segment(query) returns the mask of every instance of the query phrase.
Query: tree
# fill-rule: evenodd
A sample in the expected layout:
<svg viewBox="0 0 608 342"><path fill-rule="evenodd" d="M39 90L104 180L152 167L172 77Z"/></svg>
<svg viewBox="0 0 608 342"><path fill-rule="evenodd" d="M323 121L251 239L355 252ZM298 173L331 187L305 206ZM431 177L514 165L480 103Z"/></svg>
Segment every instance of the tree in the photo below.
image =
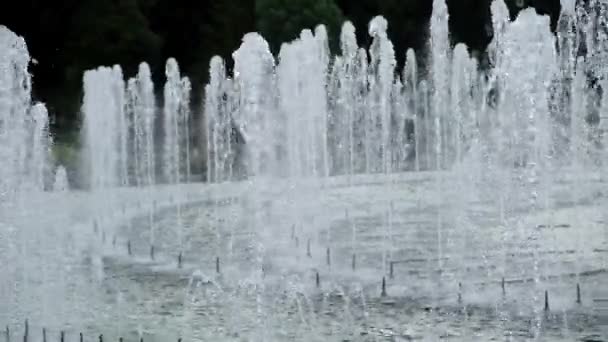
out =
<svg viewBox="0 0 608 342"><path fill-rule="evenodd" d="M78 127L77 113L79 113L82 90L82 79L84 71L103 65L120 64L126 76L134 75L140 62L146 60L153 62L158 59L161 42L158 36L151 31L147 20L140 10L137 0L117 0L111 1L81 0L74 6L69 14L64 19L68 29L61 40L63 46L60 51L61 63L58 67L63 73L61 79L55 80L54 88L56 92L50 99L53 105L51 110L58 116L58 130L67 132L63 135L68 143L71 138L69 131Z"/></svg>
<svg viewBox="0 0 608 342"><path fill-rule="evenodd" d="M230 1L212 1L208 9L209 17L207 24L204 29L205 34L206 50L202 58L198 59L197 65L205 71L205 82L207 81L210 58L218 54L224 59L229 69L231 68L232 58L232 54L240 45L244 34L251 32L256 30L255 19L255 0L232 0Z"/></svg>
<svg viewBox="0 0 608 342"><path fill-rule="evenodd" d="M76 11L71 27L71 33L68 37L67 50L70 57L67 81L80 83L83 71L101 65L121 64L126 75L134 75L140 62L146 60L152 63L157 62L160 56L161 38L151 30L147 19L140 10L137 0L117 0L111 1L83 0Z"/></svg>
<svg viewBox="0 0 608 342"><path fill-rule="evenodd" d="M428 25L432 9L432 1L402 0L363 0L359 1L345 0L340 0L339 4L346 17L354 24L357 30L357 37L360 44L368 47L371 43L371 38L368 33L368 25L370 21L374 16L381 15L385 17L389 23L388 34L395 47L396 58L400 67L404 64L406 50L413 47L420 55L424 54L425 46L428 39ZM422 63L423 59L421 55L419 61Z"/></svg>
<svg viewBox="0 0 608 342"><path fill-rule="evenodd" d="M432 1L402 0L378 0L380 14L386 17L389 23L389 36L392 40L395 46L397 59L400 66L403 66L407 49L411 48L417 51L419 62L423 62L429 35L429 24L432 11Z"/></svg>
<svg viewBox="0 0 608 342"><path fill-rule="evenodd" d="M346 0L338 0L339 6L348 20L352 22L356 29L357 39L361 45L369 46L371 43L371 39L369 36L367 28L370 21L374 16L381 14L380 5L378 0L362 0L358 1ZM389 22L389 37L392 29L393 23Z"/></svg>
<svg viewBox="0 0 608 342"><path fill-rule="evenodd" d="M265 37L274 53L277 53L282 43L291 41L298 37L301 31L306 28L313 29L319 24L326 25L330 38L330 44L335 48L337 45L337 41L344 18L340 9L333 0L257 0L255 8L257 30Z"/></svg>
<svg viewBox="0 0 608 342"><path fill-rule="evenodd" d="M557 27L557 22L559 18L561 11L561 4L559 0L505 0L506 5L509 9L511 20L514 20L518 15L521 10L530 7L534 7L537 13L543 15L549 15L551 19L551 28L554 33ZM588 3L590 0L574 0L578 3Z"/></svg>
<svg viewBox="0 0 608 342"><path fill-rule="evenodd" d="M33 80L33 98L37 101L45 102L51 114L61 112L52 123L51 128L55 134L55 142L63 137L62 132L73 128L72 122L75 116L73 110L75 106L65 106L65 104L78 102L78 98L74 95L65 95L65 69L68 57L65 50L66 42L65 38L71 32L70 25L72 15L78 6L79 0L59 0L51 2L47 1L24 0L12 3L11 10L0 11L0 25L5 25L11 30L25 39L31 56L36 61L28 66ZM57 126L62 126L60 130L56 130Z"/></svg>
<svg viewBox="0 0 608 342"><path fill-rule="evenodd" d="M492 1L490 0L448 0L447 3L450 14L449 22L452 44L464 43L471 49L477 51L483 51L489 43L493 36L490 6Z"/></svg>

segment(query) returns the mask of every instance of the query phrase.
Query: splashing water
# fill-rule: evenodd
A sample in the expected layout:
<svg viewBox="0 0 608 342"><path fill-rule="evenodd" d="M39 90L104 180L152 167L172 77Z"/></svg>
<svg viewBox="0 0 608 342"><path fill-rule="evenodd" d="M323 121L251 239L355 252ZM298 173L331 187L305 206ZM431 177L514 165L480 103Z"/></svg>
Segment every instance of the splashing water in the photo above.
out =
<svg viewBox="0 0 608 342"><path fill-rule="evenodd" d="M53 186L53 191L56 192L64 192L69 190L69 185L67 173L66 168L61 165L59 166L58 166L55 172L55 176Z"/></svg>
<svg viewBox="0 0 608 342"><path fill-rule="evenodd" d="M0 54L0 109L0 158L2 162L0 169L0 202L7 203L16 198L21 191L39 191L44 190L44 173L50 140L48 136L48 115L43 104L32 105L30 96L31 86L31 80L27 69L30 59L25 42L3 26L0 26L0 44L3 48Z"/></svg>

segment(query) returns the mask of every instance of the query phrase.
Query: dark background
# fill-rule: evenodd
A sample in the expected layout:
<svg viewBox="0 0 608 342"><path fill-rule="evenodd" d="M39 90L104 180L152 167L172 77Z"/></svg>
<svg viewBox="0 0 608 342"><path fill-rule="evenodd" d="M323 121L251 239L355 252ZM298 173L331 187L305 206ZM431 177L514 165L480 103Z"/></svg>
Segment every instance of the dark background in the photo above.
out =
<svg viewBox="0 0 608 342"><path fill-rule="evenodd" d="M432 9L432 0L18 0L0 12L0 23L25 38L31 55L37 62L32 64L34 100L46 102L52 117L52 130L56 144L75 142L80 122L81 83L83 71L102 65L121 64L126 77L132 77L141 61L150 62L158 91L164 81L164 63L168 57L176 57L183 73L192 79L194 103L199 104L208 73L208 61L214 55L221 55L231 64L231 54L239 45L244 33L255 31L262 33L276 54L281 43L295 38L303 28L312 28L320 23L328 25L332 47L336 47L340 28L343 20L350 20L355 24L360 45L370 45L366 27L370 19L380 14L389 20L389 34L395 46L397 56L401 66L408 47L415 48L423 56L429 32L429 21ZM474 51L483 52L492 37L490 10L490 0L447 0L450 16L450 27L452 43L464 42ZM540 13L551 14L554 28L560 11L559 0L506 0L513 18L521 8L532 6Z"/></svg>

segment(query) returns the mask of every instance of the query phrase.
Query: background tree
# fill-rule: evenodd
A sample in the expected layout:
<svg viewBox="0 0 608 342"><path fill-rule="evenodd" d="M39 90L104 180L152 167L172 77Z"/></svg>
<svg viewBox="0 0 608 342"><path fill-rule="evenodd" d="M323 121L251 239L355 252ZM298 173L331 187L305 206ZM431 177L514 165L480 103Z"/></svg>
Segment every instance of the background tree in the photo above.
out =
<svg viewBox="0 0 608 342"><path fill-rule="evenodd" d="M493 37L490 7L492 0L447 0L448 10L450 14L449 22L452 44L465 43L472 51L483 51Z"/></svg>
<svg viewBox="0 0 608 342"><path fill-rule="evenodd" d="M73 15L66 44L66 78L70 91L78 91L82 85L82 75L85 70L94 68L100 65L109 65L120 64L125 75L130 76L134 75L140 62L145 60L153 64L157 63L160 56L161 38L151 30L148 19L144 15L137 0L104 1L94 0L81 0Z"/></svg>
<svg viewBox="0 0 608 342"><path fill-rule="evenodd" d="M226 62L229 69L233 66L232 53L240 46L244 34L256 31L255 0L232 0L230 1L212 1L209 10L209 23L206 29L206 35L209 48L208 54L209 58L200 62L204 64L205 72L205 81L208 71L210 58L215 55L223 57Z"/></svg>
<svg viewBox="0 0 608 342"><path fill-rule="evenodd" d="M306 28L313 29L320 24L326 25L330 39L330 43L333 48L337 47L337 41L344 18L341 10L333 0L257 0L255 5L256 25L257 30L261 33L268 42L273 52L278 53L281 43L293 40L298 37L301 31Z"/></svg>
<svg viewBox="0 0 608 342"><path fill-rule="evenodd" d="M389 23L388 32L389 37L394 44L396 56L399 68L403 66L405 59L406 51L410 48L415 49L419 57L422 70L424 61L423 57L426 51L426 44L428 40L429 30L428 25L430 17L432 13L432 1L404 0L363 0L359 1L343 0L339 0L339 5L342 9L346 17L353 22L357 30L357 37L360 45L367 46L371 45L371 38L368 33L368 26L371 19L377 15L381 15L385 17Z"/></svg>

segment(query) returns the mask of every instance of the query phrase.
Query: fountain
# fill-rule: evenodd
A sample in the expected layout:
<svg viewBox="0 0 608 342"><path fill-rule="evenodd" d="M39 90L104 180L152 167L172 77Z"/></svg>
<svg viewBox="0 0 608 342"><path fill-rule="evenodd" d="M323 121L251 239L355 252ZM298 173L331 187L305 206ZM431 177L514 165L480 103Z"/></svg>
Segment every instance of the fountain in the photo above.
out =
<svg viewBox="0 0 608 342"><path fill-rule="evenodd" d="M30 76L26 70L30 59L25 42L3 26L0 30L0 43L3 47L3 51L0 55L0 67L3 71L0 77L0 146L0 157L3 165L0 171L0 198L2 202L14 200L23 191L39 191L44 190L43 177L46 160L46 151L50 143L48 136L48 116L45 106L41 104L32 104L30 96L31 84Z"/></svg>
<svg viewBox="0 0 608 342"><path fill-rule="evenodd" d="M22 39L0 27L0 141L0 157L11 162L0 165L0 322L9 325L8 339L23 338L27 318L27 339L55 334L68 340L80 336L103 339L185 340L438 340L534 339L560 341L606 337L600 305L608 298L602 286L608 281L608 218L604 215L606 183L604 120L608 117L608 82L608 33L605 28L608 3L596 0L582 7L565 0L556 35L551 32L548 18L524 9L512 23L503 0L492 1L493 41L487 49L491 67L485 71L464 45L450 46L446 1L434 0L427 75L418 68L421 53L395 51L387 33L389 23L382 16L371 19L368 32L373 42L368 50L357 45L354 26L347 22L342 28L339 54L331 56L325 27L304 30L296 40L283 44L276 59L261 35L249 32L233 56L235 70L229 75L224 59L212 57L204 97L202 128L191 126L198 108L190 103L191 81L181 76L175 59L167 60L163 107L157 105L149 65L142 63L135 78L125 81L119 66L98 68L84 73L83 167L90 177L90 191L69 191L64 168L57 168L53 192L43 192L48 171L48 116L42 104L31 105L27 50ZM206 156L206 182L196 183L190 173L191 132L204 129ZM407 53L402 74L396 68L397 53Z"/></svg>
<svg viewBox="0 0 608 342"><path fill-rule="evenodd" d="M170 184L176 184L190 179L189 141L189 133L188 133L190 110L190 81L186 78L180 78L180 74L177 62L173 59L168 59L166 67L167 82L164 89L164 144L165 150L163 156L163 170L166 181Z"/></svg>
<svg viewBox="0 0 608 342"><path fill-rule="evenodd" d="M132 154L134 157L132 162L135 178L135 185L142 187L152 185L156 183L156 164L154 140L154 123L156 115L156 102L154 96L154 86L151 80L151 74L149 66L145 63L141 63L139 67L139 71L136 77L128 81L127 91L128 95L127 114L132 124Z"/></svg>
<svg viewBox="0 0 608 342"><path fill-rule="evenodd" d="M118 65L113 68L101 67L95 70L86 71L83 78L84 88L83 110L84 115L83 132L87 153L90 178L90 187L94 190L127 185L127 175L126 170L128 170L127 151L128 144L126 116L124 110L125 104L123 73Z"/></svg>

